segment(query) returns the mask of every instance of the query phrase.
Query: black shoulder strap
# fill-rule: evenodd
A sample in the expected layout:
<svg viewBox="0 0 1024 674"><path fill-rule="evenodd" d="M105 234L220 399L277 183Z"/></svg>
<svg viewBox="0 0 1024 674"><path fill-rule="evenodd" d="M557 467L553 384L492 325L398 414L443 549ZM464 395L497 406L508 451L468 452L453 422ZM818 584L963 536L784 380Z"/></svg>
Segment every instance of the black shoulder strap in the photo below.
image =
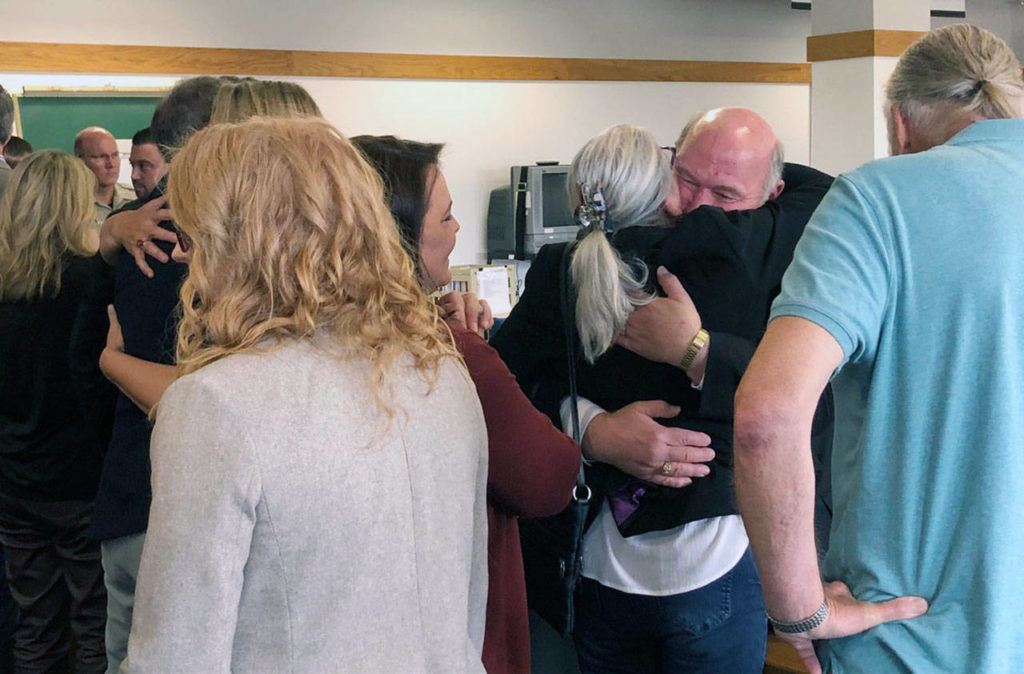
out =
<svg viewBox="0 0 1024 674"><path fill-rule="evenodd" d="M572 436L577 445L582 448L582 443L578 407L578 400L576 376L576 343L575 298L574 288L568 280L570 260L576 243L569 243L564 247L559 269L559 288L567 353L571 417L572 423ZM584 464L581 462L573 499L582 502L587 502L592 494L585 480Z"/></svg>

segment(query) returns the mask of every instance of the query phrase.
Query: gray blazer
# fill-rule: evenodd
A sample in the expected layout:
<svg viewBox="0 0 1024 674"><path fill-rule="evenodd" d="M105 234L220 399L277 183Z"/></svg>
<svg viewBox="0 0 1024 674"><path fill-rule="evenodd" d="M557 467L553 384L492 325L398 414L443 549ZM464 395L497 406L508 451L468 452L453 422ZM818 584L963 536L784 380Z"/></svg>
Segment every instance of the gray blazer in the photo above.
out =
<svg viewBox="0 0 1024 674"><path fill-rule="evenodd" d="M292 343L267 354L231 355L175 382L162 398L152 442L153 502L138 581L133 625L123 672L270 672L480 672L487 584L485 499L487 466L487 437L479 401L466 372L453 360L445 362L432 389L406 360L398 365L385 396L394 413L390 418L377 406L368 386L370 371L367 360L331 357L305 343Z"/></svg>

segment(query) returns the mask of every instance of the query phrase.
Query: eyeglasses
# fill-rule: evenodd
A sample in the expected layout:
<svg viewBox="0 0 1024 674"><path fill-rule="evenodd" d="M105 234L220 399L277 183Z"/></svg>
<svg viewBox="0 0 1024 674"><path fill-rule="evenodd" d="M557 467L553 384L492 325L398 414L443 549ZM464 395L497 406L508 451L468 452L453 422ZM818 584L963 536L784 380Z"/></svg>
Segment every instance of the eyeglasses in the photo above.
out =
<svg viewBox="0 0 1024 674"><path fill-rule="evenodd" d="M187 253L192 248L193 243L190 237L174 223L172 222L173 227L176 235L178 244L182 251Z"/></svg>
<svg viewBox="0 0 1024 674"><path fill-rule="evenodd" d="M116 152L111 154L85 155L84 156L85 159L96 161L106 161L108 160L112 162L118 161L121 157L121 152Z"/></svg>
<svg viewBox="0 0 1024 674"><path fill-rule="evenodd" d="M668 158L668 162L670 167L674 167L674 164L676 156L676 148L673 146L661 146L660 149L666 153Z"/></svg>

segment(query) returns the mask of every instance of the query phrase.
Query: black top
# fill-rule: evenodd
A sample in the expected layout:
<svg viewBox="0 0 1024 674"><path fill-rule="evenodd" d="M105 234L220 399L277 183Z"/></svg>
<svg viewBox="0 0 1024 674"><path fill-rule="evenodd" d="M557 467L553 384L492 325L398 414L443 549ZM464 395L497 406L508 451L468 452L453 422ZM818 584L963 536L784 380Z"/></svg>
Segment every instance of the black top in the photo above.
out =
<svg viewBox="0 0 1024 674"><path fill-rule="evenodd" d="M40 501L90 500L94 496L110 428L115 391L99 371L98 360L105 342L108 324L106 313L111 281L109 269L98 256L88 258L69 255L64 264L59 295L51 298L0 302L0 491L14 497Z"/></svg>
<svg viewBox="0 0 1024 674"><path fill-rule="evenodd" d="M611 241L625 259L638 258L647 264L653 282L657 265L664 265L677 276L693 300L712 337L703 391L693 390L688 379L675 367L648 361L616 345L590 365L582 362L577 373L579 394L612 411L639 400L663 400L681 407L680 415L662 423L708 433L716 453L709 475L682 489L650 487L639 510L621 530L626 536L671 528L690 521L737 512L732 486L732 404L736 386L766 325L769 309L805 224L831 184L831 177L807 167L787 164L785 173L786 189L779 198L755 210L730 212L704 206L680 218L672 228L634 227L616 232ZM517 377L522 388L542 411L557 420L559 400L567 393L567 371L561 309L557 292L559 265L565 243L542 247L528 273L524 294L491 342ZM609 465L596 464L587 468L587 481L599 495L610 493L631 478Z"/></svg>
<svg viewBox="0 0 1024 674"><path fill-rule="evenodd" d="M151 497L149 447L151 424L145 414L123 394L118 396L113 431L96 499L89 535L96 540L106 540L146 531ZM131 254L122 250L115 265L114 303L122 329L126 353L144 360L172 365L176 333L180 285L188 266L171 261L166 264L150 261L155 276L150 280L139 271ZM132 201L119 210L133 210L163 194L162 183L149 197ZM165 253L170 254L174 244L155 242ZM167 230L174 229L169 221L160 224Z"/></svg>

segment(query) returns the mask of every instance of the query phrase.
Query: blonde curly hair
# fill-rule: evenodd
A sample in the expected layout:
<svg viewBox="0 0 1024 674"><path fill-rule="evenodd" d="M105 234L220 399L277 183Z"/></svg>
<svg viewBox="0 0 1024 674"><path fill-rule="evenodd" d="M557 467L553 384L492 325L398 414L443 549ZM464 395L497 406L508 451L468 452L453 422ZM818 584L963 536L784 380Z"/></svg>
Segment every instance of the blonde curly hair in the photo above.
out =
<svg viewBox="0 0 1024 674"><path fill-rule="evenodd" d="M330 335L329 349L340 356L353 355L369 358L372 365L372 391L382 406L389 371L399 357L408 352L425 379L432 382L444 357L459 357L447 337L447 330L419 283L384 201L382 182L344 135L322 120L253 118L242 123L215 125L195 133L175 158L167 189L177 224L195 243L189 274L181 289L182 318L177 336L177 364L183 375L231 354L271 348L283 339Z"/></svg>
<svg viewBox="0 0 1024 674"><path fill-rule="evenodd" d="M63 152L44 150L31 155L19 163L0 202L0 300L32 300L59 294L60 286L65 255L91 256L98 250L99 234L94 224L93 187L95 178L82 162Z"/></svg>

